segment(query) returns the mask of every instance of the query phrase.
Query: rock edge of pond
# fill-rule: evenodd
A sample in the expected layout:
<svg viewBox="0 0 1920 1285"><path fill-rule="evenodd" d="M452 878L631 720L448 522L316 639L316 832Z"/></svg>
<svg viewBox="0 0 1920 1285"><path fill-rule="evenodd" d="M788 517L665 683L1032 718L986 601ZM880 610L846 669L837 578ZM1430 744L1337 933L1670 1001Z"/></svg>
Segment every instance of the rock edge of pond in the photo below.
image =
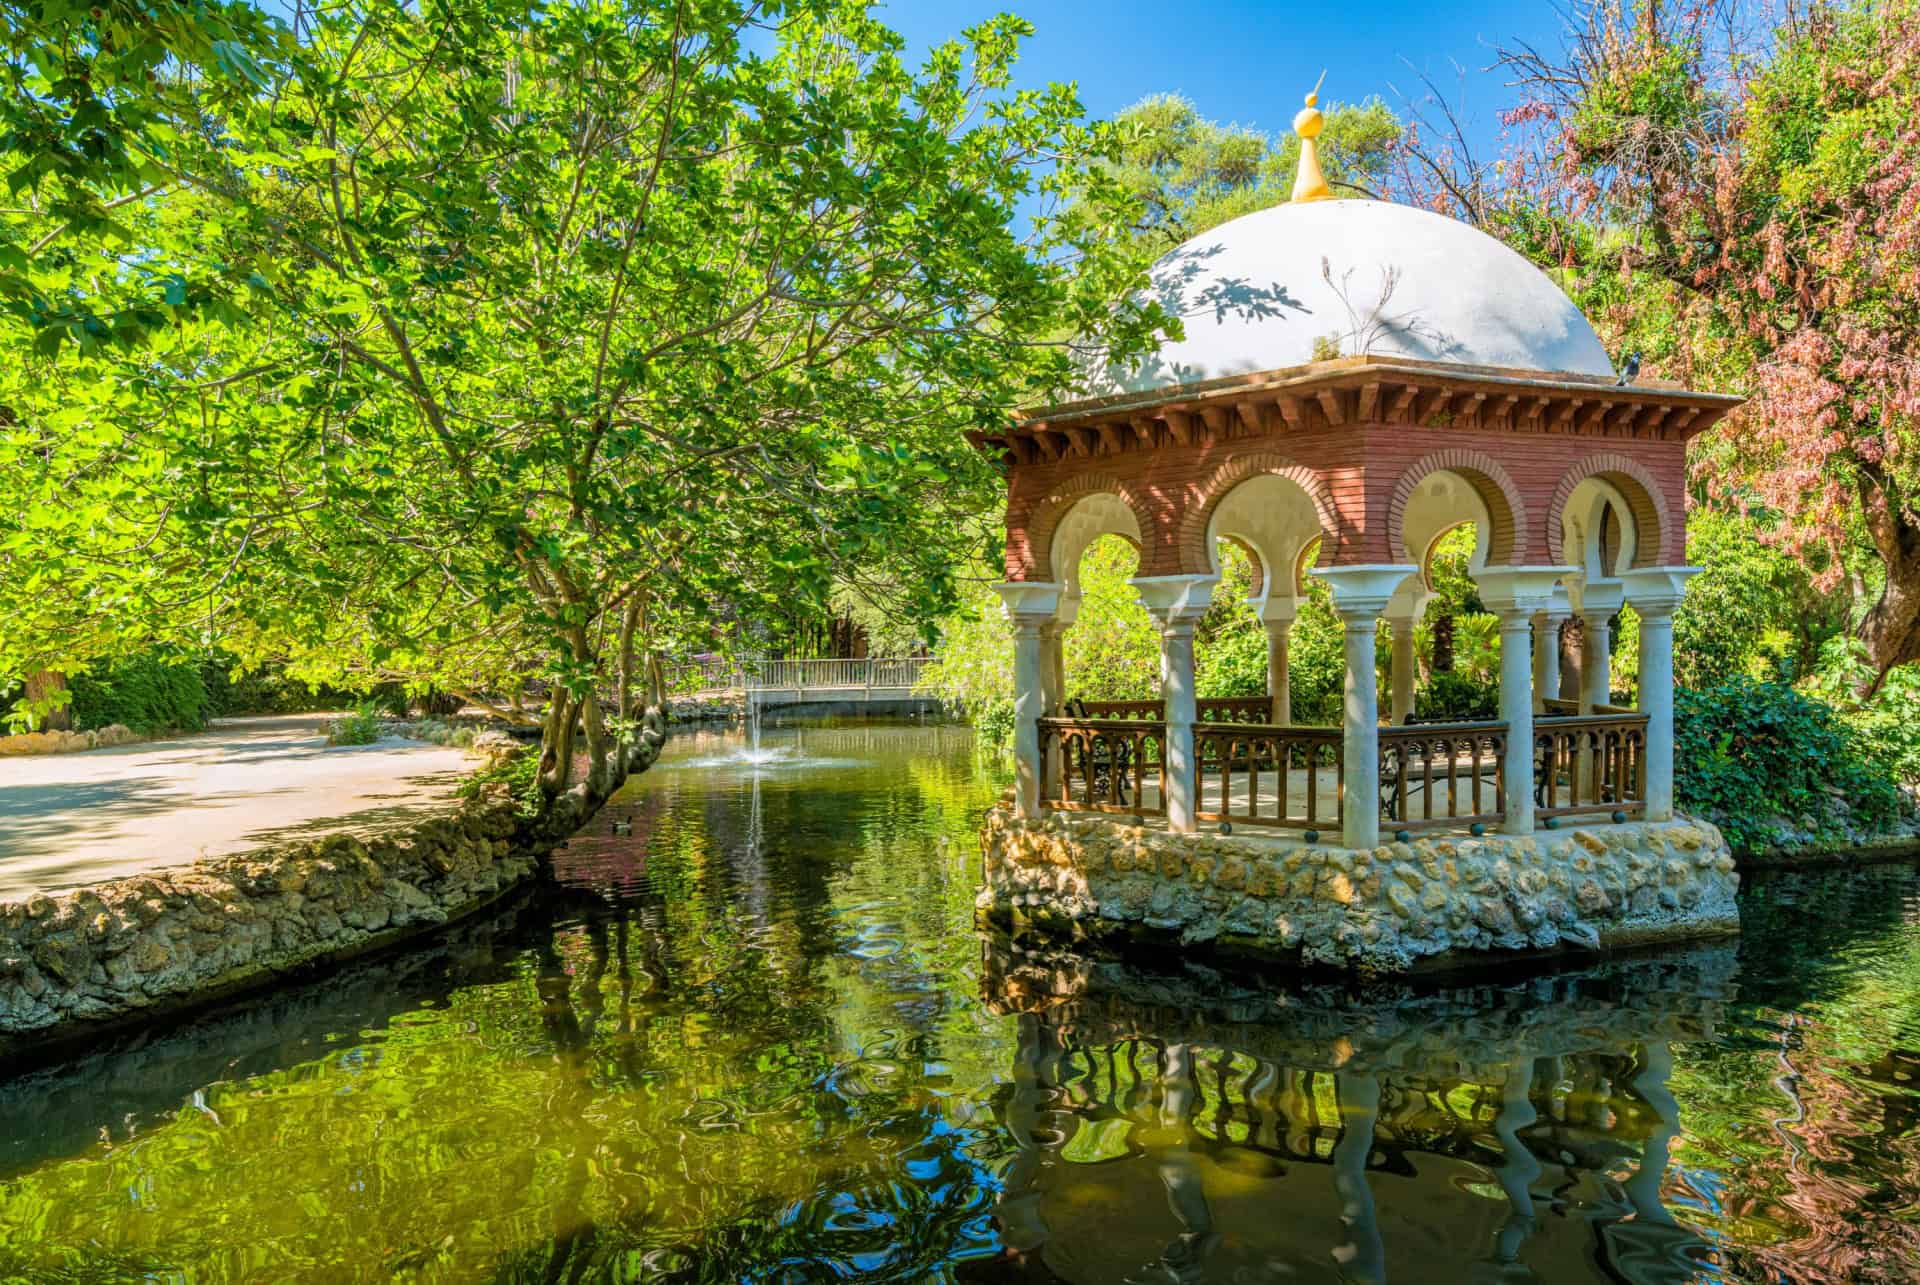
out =
<svg viewBox="0 0 1920 1285"><path fill-rule="evenodd" d="M301 971L364 954L474 914L538 869L540 849L520 842L520 823L510 799L471 800L454 811L369 840L343 834L215 858L54 895L42 893L0 906L0 1062L104 1034L125 1024L182 1012Z"/></svg>

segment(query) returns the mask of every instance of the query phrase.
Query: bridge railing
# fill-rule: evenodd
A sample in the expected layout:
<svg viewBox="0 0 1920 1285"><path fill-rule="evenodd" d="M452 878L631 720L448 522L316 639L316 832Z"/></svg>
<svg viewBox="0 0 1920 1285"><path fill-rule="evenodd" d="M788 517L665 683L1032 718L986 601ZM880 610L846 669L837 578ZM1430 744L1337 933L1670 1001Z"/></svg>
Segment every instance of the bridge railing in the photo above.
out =
<svg viewBox="0 0 1920 1285"><path fill-rule="evenodd" d="M706 660L677 667L669 671L669 691L684 696L753 691L810 690L909 690L915 688L932 657L872 657L857 659Z"/></svg>

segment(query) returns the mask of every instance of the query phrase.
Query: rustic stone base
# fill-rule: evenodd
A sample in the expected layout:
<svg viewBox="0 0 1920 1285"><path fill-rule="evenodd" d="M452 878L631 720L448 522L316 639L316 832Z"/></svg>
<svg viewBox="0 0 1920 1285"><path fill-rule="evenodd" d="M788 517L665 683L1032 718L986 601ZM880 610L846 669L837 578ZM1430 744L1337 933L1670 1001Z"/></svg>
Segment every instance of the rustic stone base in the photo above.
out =
<svg viewBox="0 0 1920 1285"><path fill-rule="evenodd" d="M513 803L496 798L365 842L349 835L226 857L65 893L0 904L0 1061L40 1045L49 1037L85 1038L125 1023L200 1005L300 969L354 956L463 917L483 907L536 870L539 850L520 841Z"/></svg>
<svg viewBox="0 0 1920 1285"><path fill-rule="evenodd" d="M1434 836L1363 851L1268 836L1179 835L1102 816L1059 813L1022 821L1003 805L988 812L982 837L986 880L976 905L990 921L1087 939L1127 939L1202 944L1294 960L1303 965L1385 974L1431 965L1483 962L1499 953L1629 946L1737 933L1737 876L1728 846L1712 825L1685 819L1661 823L1588 824L1525 836Z"/></svg>
<svg viewBox="0 0 1920 1285"><path fill-rule="evenodd" d="M0 757L79 752L100 748L115 747L141 742L149 739L116 722L104 728L84 731L52 730L0 737Z"/></svg>

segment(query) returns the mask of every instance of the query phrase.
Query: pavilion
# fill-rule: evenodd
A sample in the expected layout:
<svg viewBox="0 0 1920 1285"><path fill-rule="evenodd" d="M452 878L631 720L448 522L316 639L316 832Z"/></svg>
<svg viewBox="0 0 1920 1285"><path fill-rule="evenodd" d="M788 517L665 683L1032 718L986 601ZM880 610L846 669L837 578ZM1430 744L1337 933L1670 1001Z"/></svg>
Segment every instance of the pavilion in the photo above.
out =
<svg viewBox="0 0 1920 1285"><path fill-rule="evenodd" d="M1152 269L1152 290L1185 331L1143 364L1098 363L1089 398L1045 408L975 443L1002 460L1008 487L1004 604L1016 634L1017 782L1006 822L1030 831L1054 818L1166 839L1266 835L1366 852L1419 835L1526 838L1538 827L1673 824L1672 616L1688 582L1684 522L1686 444L1740 403L1617 370L1591 324L1548 275L1481 230L1433 212L1379 200L1335 199L1321 176L1313 141L1324 123L1311 95L1294 123L1304 146L1293 202L1233 220L1178 247ZM1415 707L1413 625L1429 602L1429 559L1441 535L1470 522L1478 540L1469 567L1480 600L1500 620L1499 719L1472 723L1426 722ZM1083 703L1065 688L1061 642L1080 605L1080 557L1102 535L1120 535L1139 550L1137 593L1162 635L1162 701ZM1256 699L1196 700L1193 634L1219 583L1223 541L1239 545L1257 571L1253 603L1269 635L1269 693ZM1289 633L1310 575L1324 582L1344 626L1344 721L1338 728L1295 725L1288 690ZM1155 919L1145 906L1124 913L1080 876L1065 891L1006 855L1027 849L989 836L988 900L1079 906L1078 917ZM1512 894L1520 929L1487 906L1487 941L1520 942L1530 916L1559 914L1574 898L1627 915L1641 867L1590 891L1566 846L1539 906ZM1720 930L1733 921L1731 859L1708 826L1700 866L1720 873L1705 892L1650 891L1633 905L1685 919L1696 894ZM1638 708L1611 704L1609 625L1627 603L1639 618ZM1392 631L1387 723L1376 686L1376 634L1383 619ZM1561 692L1561 628L1581 621L1571 689ZM1441 951L1464 930L1413 921ZM1657 862L1672 844L1634 832Z"/></svg>

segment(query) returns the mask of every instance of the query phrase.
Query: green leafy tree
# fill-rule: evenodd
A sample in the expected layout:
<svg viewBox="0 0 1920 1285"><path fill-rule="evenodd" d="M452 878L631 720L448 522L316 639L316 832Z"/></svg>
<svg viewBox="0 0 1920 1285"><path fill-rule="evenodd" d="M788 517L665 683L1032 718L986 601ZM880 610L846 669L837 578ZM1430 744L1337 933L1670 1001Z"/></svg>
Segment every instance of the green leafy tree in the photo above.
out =
<svg viewBox="0 0 1920 1285"><path fill-rule="evenodd" d="M1064 328L1138 348L1160 320L1151 310L1112 309L1138 273L1111 233L1134 209L1123 193L1084 174L1115 136L1084 124L1069 90L1008 90L1022 22L997 18L908 68L898 39L852 0L543 6L452 0L423 11L373 1L304 14L298 42L252 95L195 97L194 136L220 140L212 154L169 146L186 129L157 118L136 141L168 184L131 208L142 256L179 323L135 354L100 347L21 374L0 463L30 502L0 525L6 601L27 622L0 646L0 673L109 647L135 630L214 633L245 662L284 656L297 679L483 689L532 673L551 683L540 782L547 801L590 807L619 781L633 745L595 695L611 691L616 721L637 716L651 651L701 644L718 603L745 617L778 603L827 599L838 568L884 564L928 616L952 598L951 533L995 484L961 433L1062 386L1072 371L1064 348L1041 341ZM241 282L241 318L193 310ZM1023 238L1009 229L1014 203L1034 197L1043 211ZM125 261L121 246L99 243L94 264ZM56 399L61 383L86 389L72 409Z"/></svg>
<svg viewBox="0 0 1920 1285"><path fill-rule="evenodd" d="M1116 115L1123 139L1118 161L1105 176L1138 198L1142 214L1136 229L1158 253L1234 218L1288 201L1299 156L1299 139L1290 129L1276 134L1202 118L1192 101L1175 93L1147 97ZM1373 195L1384 185L1400 130L1398 119L1379 99L1357 104L1332 104L1324 110L1326 122L1319 146L1322 168L1337 195Z"/></svg>

